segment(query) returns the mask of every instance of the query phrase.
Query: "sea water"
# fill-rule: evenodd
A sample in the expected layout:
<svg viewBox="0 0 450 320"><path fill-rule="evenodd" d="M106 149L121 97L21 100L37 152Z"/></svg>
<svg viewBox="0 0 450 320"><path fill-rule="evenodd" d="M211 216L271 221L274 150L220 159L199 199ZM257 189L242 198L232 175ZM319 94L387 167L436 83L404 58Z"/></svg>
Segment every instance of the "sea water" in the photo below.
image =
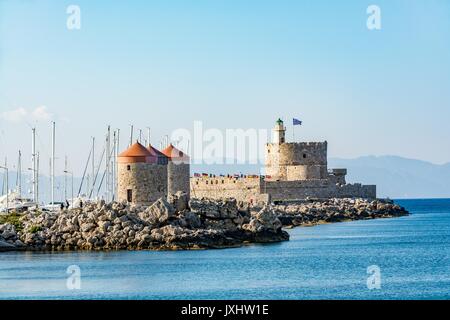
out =
<svg viewBox="0 0 450 320"><path fill-rule="evenodd" d="M275 244L251 245L239 248L215 250L164 252L148 251L38 253L22 252L0 253L0 299L450 299L450 199L425 199L421 200L396 200L413 214L406 217L348 222L322 225L313 227L301 227L289 230L290 241ZM80 274L67 274L68 266L79 268Z"/></svg>

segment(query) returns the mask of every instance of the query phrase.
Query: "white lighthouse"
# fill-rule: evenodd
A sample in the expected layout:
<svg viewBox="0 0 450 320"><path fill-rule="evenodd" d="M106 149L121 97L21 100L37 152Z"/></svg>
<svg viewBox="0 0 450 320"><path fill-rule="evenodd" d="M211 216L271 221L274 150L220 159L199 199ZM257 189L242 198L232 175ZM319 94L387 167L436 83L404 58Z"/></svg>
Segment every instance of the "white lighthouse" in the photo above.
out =
<svg viewBox="0 0 450 320"><path fill-rule="evenodd" d="M282 144L286 142L285 138L286 128L284 125L283 121L279 118L276 122L276 124L273 130L273 143L276 144Z"/></svg>

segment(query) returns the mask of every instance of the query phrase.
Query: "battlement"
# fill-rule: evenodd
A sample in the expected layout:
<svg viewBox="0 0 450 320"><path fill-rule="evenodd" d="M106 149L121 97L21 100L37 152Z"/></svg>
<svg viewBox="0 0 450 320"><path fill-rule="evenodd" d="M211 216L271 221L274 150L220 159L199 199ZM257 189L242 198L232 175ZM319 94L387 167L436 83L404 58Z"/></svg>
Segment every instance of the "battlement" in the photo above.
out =
<svg viewBox="0 0 450 320"><path fill-rule="evenodd" d="M268 202L269 200L266 195L261 193L262 176L254 175L249 175L245 176L243 175L235 176L231 175L225 176L220 176L208 175L206 176L198 176L191 177L190 183L191 187L191 195L196 198L209 198L213 199L234 198L239 201L243 201L251 203L264 202Z"/></svg>
<svg viewBox="0 0 450 320"><path fill-rule="evenodd" d="M288 142L283 144L291 145L295 145L300 147L311 148L320 148L327 147L327 141L322 141L324 142ZM271 144L270 142L269 144Z"/></svg>
<svg viewBox="0 0 450 320"><path fill-rule="evenodd" d="M208 185L210 186L222 184L227 184L260 183L258 182L264 178L258 175L243 175L235 176L229 175L225 176L211 175L206 176L197 176L191 177L191 184L193 183L196 185Z"/></svg>

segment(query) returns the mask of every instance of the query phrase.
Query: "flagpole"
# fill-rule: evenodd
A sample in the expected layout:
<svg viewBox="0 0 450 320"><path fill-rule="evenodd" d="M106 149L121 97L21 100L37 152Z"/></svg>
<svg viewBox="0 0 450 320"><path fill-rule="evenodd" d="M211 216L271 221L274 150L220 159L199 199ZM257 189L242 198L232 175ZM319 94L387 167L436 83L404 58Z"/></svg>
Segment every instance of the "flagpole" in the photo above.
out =
<svg viewBox="0 0 450 320"><path fill-rule="evenodd" d="M292 130L293 137L293 142L295 142L295 126L294 124L292 129L293 131Z"/></svg>

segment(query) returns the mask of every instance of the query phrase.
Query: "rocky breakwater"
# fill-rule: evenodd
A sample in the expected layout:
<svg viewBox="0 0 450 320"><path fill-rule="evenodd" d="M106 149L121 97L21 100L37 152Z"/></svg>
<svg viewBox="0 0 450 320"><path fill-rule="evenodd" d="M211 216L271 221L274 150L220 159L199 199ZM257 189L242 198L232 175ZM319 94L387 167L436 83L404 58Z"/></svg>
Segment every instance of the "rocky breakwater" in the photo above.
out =
<svg viewBox="0 0 450 320"><path fill-rule="evenodd" d="M116 202L108 204L103 201L85 205L84 209L63 210L57 213L39 212L31 212L20 217L15 224L7 223L0 225L0 250L125 250L164 250L218 248L241 246L246 243L283 241L289 239L289 235L281 229L282 225L272 207L265 206L253 214L247 209L239 208L235 200L231 199L222 201L202 200L192 200L188 202L185 194L180 193L171 197L168 201L160 199L149 207L145 207Z"/></svg>
<svg viewBox="0 0 450 320"><path fill-rule="evenodd" d="M389 200L383 200L379 199L375 200L359 199L339 199L336 198L327 200L313 200L296 203L290 203L275 205L274 209L279 219L285 227L307 226L313 226L318 224L358 220L362 220L382 218L390 218L404 216L410 214L407 210Z"/></svg>

